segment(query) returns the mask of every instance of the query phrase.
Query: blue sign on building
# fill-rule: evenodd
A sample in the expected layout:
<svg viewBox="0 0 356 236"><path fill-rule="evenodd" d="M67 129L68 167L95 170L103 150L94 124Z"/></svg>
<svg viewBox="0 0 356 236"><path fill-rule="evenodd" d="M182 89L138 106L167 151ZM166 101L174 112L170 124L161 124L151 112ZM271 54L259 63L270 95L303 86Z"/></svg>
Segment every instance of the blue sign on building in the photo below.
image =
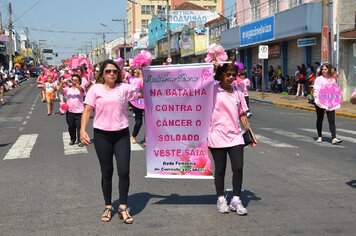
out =
<svg viewBox="0 0 356 236"><path fill-rule="evenodd" d="M274 24L274 16L269 17L252 23L244 25L240 27L240 45L243 46L259 43L274 39L274 31L275 33Z"/></svg>

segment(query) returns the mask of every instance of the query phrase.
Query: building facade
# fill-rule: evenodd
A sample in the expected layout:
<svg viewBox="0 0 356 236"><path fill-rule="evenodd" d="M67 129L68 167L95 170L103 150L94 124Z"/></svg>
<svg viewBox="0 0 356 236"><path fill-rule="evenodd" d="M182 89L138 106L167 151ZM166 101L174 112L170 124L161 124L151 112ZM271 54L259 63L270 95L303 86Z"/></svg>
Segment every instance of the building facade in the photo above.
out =
<svg viewBox="0 0 356 236"><path fill-rule="evenodd" d="M270 66L276 68L281 65L284 77L285 75L293 76L298 65L314 64L316 62L326 61L332 63L335 67L339 67L339 83L342 87L344 91L344 99L347 100L351 89L355 86L355 76L351 69L356 65L355 60L355 56L350 53L351 49L356 46L350 37L346 39L336 42L337 30L341 35L351 28L355 28L355 8L356 1L340 0L329 1L323 0L236 0L236 16L237 26L222 33L222 44L226 49L231 50L235 49L238 53L236 58L241 61L246 65L248 73L255 64L263 65L264 70L263 72L264 78L268 78L266 69ZM329 28L326 33L330 43L326 46L329 55L326 60L322 56L322 26ZM260 45L269 45L269 57L265 60L258 59L258 49ZM269 86L268 79L264 79L262 86L263 90L269 90ZM323 21L323 17L327 19L326 25Z"/></svg>
<svg viewBox="0 0 356 236"><path fill-rule="evenodd" d="M221 13L224 8L224 1L209 0L143 0L139 1L126 1L127 27L129 41L130 40L134 41L148 34L148 24L152 17L159 15L164 15L167 3L167 1L169 2L169 8L174 9L183 3L190 2L203 7L203 8Z"/></svg>

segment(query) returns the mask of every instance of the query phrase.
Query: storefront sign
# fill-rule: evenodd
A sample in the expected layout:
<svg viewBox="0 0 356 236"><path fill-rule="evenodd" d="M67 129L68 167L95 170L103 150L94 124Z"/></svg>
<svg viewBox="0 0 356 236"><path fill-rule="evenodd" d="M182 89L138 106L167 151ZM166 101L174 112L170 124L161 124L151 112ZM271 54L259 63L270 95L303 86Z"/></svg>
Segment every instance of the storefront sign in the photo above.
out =
<svg viewBox="0 0 356 236"><path fill-rule="evenodd" d="M180 46L181 50L181 55L182 57L194 54L194 29L191 29L187 26L186 25L183 29L181 36Z"/></svg>
<svg viewBox="0 0 356 236"><path fill-rule="evenodd" d="M213 179L212 163L209 157L209 152L207 144L207 140L213 101L212 96L214 83L213 74L213 64L191 64L167 66L153 66L143 68L144 82L145 111L146 149L147 177L154 178L169 178L184 179L188 178L199 179Z"/></svg>
<svg viewBox="0 0 356 236"><path fill-rule="evenodd" d="M221 39L221 35L222 31L224 31L228 29L228 22L226 22L221 24L220 24L209 28L209 44L214 44L212 43L220 44Z"/></svg>
<svg viewBox="0 0 356 236"><path fill-rule="evenodd" d="M303 47L316 45L316 38L314 37L312 38L306 38L298 39L297 42L297 46L299 47Z"/></svg>
<svg viewBox="0 0 356 236"><path fill-rule="evenodd" d="M260 45L259 48L258 58L261 59L268 59L268 50L269 52L268 47L267 45Z"/></svg>
<svg viewBox="0 0 356 236"><path fill-rule="evenodd" d="M201 25L207 22L215 19L219 17L219 15L215 12L207 11L209 10L204 11L200 10L201 11L183 10L171 10L170 13L170 23L173 24L183 24L196 23L199 25Z"/></svg>
<svg viewBox="0 0 356 236"><path fill-rule="evenodd" d="M244 46L258 43L274 39L274 16L273 16L248 24L244 25L240 27L240 42L241 46Z"/></svg>
<svg viewBox="0 0 356 236"><path fill-rule="evenodd" d="M280 58L281 54L280 49L280 45L279 43L277 44L269 45L269 53L268 51L269 58Z"/></svg>

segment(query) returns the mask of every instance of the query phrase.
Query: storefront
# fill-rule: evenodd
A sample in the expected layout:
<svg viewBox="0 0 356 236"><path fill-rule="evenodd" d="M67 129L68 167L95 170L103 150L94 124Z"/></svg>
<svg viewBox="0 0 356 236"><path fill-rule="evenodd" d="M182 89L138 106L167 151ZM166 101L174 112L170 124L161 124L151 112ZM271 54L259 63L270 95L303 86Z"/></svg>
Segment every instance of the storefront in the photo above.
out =
<svg viewBox="0 0 356 236"><path fill-rule="evenodd" d="M321 15L321 3L310 3L301 5L297 7L281 12L266 18L222 32L222 44L226 50L230 50L234 48L238 48L238 59L245 65L249 78L253 64L263 65L264 70L263 73L264 77L267 78L267 72L270 65L275 69L280 65L282 69L282 75L294 75L297 66L303 64L312 64L316 61L320 61L321 53L320 55ZM269 45L269 58L263 61L258 58L258 49L259 45ZM298 44L302 38L309 42L309 39L315 39L315 43L309 44ZM268 85L268 80L265 80L263 87L264 90L269 90Z"/></svg>

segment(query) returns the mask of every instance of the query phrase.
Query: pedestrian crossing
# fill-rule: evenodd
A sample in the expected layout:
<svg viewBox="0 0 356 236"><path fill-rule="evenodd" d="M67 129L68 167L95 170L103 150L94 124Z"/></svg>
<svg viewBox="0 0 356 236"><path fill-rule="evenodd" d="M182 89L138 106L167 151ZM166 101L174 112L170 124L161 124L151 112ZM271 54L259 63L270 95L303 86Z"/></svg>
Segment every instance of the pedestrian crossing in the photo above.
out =
<svg viewBox="0 0 356 236"><path fill-rule="evenodd" d="M348 147L347 142L356 144L356 131L344 129L337 129L337 136L346 142L338 145L333 145L329 142L317 143L315 139L316 133L316 129L298 128L293 132L275 128L264 127L264 128L255 129L256 135L259 145L266 145L273 148L284 149L288 149L303 148L304 143L321 147L342 149ZM39 134L24 134L20 135L3 159L4 160L23 159L30 158L32 150L38 139ZM69 157L74 156L72 155L88 154L88 150L86 146L80 147L77 145L69 145L70 137L68 132L63 132L62 136L64 156ZM131 150L134 152L140 152L145 150L144 146L136 143L137 144L131 144ZM325 131L323 133L325 137L329 137L332 135Z"/></svg>
<svg viewBox="0 0 356 236"><path fill-rule="evenodd" d="M31 152L36 143L39 134L24 134L19 136L19 137L7 153L3 159L3 160L7 160L20 159L30 158ZM62 137L63 142L64 156L71 156L81 154L88 154L88 150L86 146L80 147L77 145L69 145L70 141L70 136L68 132L63 132ZM131 144L131 151L142 151L145 149L139 144Z"/></svg>
<svg viewBox="0 0 356 236"><path fill-rule="evenodd" d="M38 135L39 134L25 134L20 136L6 155L4 159L4 160L19 159L29 158L34 145L35 145Z"/></svg>
<svg viewBox="0 0 356 236"><path fill-rule="evenodd" d="M88 153L87 149L84 145L84 147L80 147L77 145L69 145L70 141L70 136L68 132L64 132L63 135L64 153L65 156L70 155L80 154L84 154Z"/></svg>

